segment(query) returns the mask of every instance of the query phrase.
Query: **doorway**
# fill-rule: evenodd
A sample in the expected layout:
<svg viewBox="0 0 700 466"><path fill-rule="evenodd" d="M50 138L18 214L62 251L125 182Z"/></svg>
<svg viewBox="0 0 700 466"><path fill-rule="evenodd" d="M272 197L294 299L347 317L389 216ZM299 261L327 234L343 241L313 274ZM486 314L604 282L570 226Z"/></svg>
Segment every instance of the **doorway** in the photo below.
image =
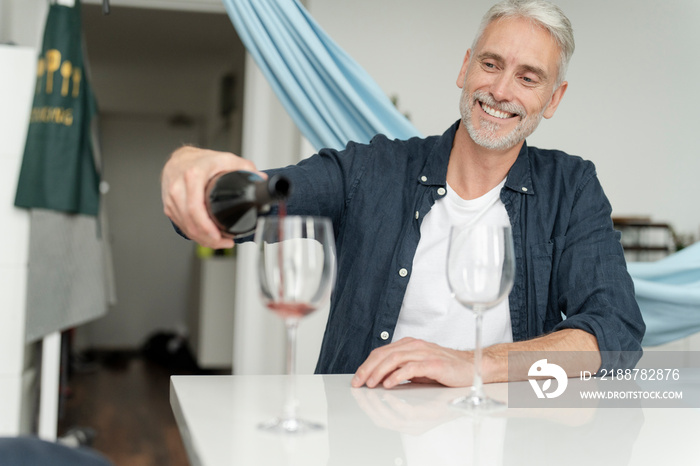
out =
<svg viewBox="0 0 700 466"><path fill-rule="evenodd" d="M185 143L234 152L240 152L242 103L245 50L226 14L135 8L113 6L110 15L103 16L101 6L83 4L83 24L91 83L98 102L100 119L103 177L110 187L105 199L110 228L108 233L114 262L117 302L111 306L107 316L76 329L75 348L118 349L130 350L140 347L151 334L163 331L186 332L187 312L192 303L192 288L196 282L194 244L177 236L162 211L159 182L160 170L171 151Z"/></svg>

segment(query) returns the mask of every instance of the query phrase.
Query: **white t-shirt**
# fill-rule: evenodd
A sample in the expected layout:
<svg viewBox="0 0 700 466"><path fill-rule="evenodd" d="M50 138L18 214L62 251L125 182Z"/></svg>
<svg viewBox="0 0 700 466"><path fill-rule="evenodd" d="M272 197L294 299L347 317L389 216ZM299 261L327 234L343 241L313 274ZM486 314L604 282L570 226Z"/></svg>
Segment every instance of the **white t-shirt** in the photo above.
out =
<svg viewBox="0 0 700 466"><path fill-rule="evenodd" d="M413 262L412 272L404 298L392 341L409 336L438 344L442 346L460 350L470 350L474 348L475 336L475 315L456 301L452 296L446 276L446 262L451 225L464 224L478 216L478 222L507 226L510 225L505 207L500 200L500 192L506 180L478 199L463 200L448 185L446 196L438 200L424 218L420 228L421 236ZM499 343L513 342L508 299L483 314L482 341L484 347Z"/></svg>

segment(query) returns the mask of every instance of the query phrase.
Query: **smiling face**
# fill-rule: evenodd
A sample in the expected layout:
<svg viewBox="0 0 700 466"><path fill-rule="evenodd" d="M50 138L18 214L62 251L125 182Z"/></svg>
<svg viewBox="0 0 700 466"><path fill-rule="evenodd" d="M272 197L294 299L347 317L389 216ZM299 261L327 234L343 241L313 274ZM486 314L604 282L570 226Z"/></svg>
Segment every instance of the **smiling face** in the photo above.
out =
<svg viewBox="0 0 700 466"><path fill-rule="evenodd" d="M460 108L462 122L471 138L479 146L494 150L507 150L519 144L536 129L542 117L548 118L552 117L567 87L566 81L555 90L560 54L559 47L546 30L523 18L507 18L493 21L485 30L474 50L468 50L456 84L462 89Z"/></svg>

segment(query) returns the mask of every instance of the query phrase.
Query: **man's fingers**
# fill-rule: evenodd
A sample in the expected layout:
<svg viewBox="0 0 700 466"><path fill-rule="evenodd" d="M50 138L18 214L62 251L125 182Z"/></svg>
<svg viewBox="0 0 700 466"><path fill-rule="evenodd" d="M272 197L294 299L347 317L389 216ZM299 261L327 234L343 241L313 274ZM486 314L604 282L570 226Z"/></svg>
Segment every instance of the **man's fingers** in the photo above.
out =
<svg viewBox="0 0 700 466"><path fill-rule="evenodd" d="M161 178L164 212L182 231L190 239L204 246L219 249L233 247L234 241L221 232L209 216L206 204L206 187L208 182L218 174L229 171L246 170L266 175L257 171L254 163L230 153L206 150L184 146L174 152L164 167Z"/></svg>
<svg viewBox="0 0 700 466"><path fill-rule="evenodd" d="M431 366L432 360L424 354L415 354L415 353L406 358L404 362L384 378L382 385L385 388L392 388L404 382L419 378L425 381L426 379L435 380L431 375L436 371L431 370Z"/></svg>
<svg viewBox="0 0 700 466"><path fill-rule="evenodd" d="M448 386L465 386L471 384L472 364L470 353L444 348L438 345L420 340L408 338L374 350L363 364L358 369L352 382L353 387L358 387L364 384L369 388L373 388L381 384L384 388L392 388L408 380L433 381Z"/></svg>
<svg viewBox="0 0 700 466"><path fill-rule="evenodd" d="M412 353L418 349L423 342L412 338L406 338L374 350L363 364L358 369L352 381L352 386L357 387L364 385L372 388L383 382L386 376L400 367L412 358Z"/></svg>

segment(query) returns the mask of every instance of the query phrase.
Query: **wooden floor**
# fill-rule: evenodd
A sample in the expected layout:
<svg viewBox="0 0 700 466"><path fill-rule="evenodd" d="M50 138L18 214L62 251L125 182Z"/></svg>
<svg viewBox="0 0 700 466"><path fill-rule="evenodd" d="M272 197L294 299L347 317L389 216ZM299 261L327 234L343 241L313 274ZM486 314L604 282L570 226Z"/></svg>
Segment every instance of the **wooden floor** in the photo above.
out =
<svg viewBox="0 0 700 466"><path fill-rule="evenodd" d="M93 428L96 434L92 447L107 457L117 466L183 466L190 465L169 403L169 375L195 373L191 371L172 371L137 354L117 353L95 357L89 368L83 365L81 369L71 371L63 390L64 395L59 422L59 437L71 428L82 427Z"/></svg>

